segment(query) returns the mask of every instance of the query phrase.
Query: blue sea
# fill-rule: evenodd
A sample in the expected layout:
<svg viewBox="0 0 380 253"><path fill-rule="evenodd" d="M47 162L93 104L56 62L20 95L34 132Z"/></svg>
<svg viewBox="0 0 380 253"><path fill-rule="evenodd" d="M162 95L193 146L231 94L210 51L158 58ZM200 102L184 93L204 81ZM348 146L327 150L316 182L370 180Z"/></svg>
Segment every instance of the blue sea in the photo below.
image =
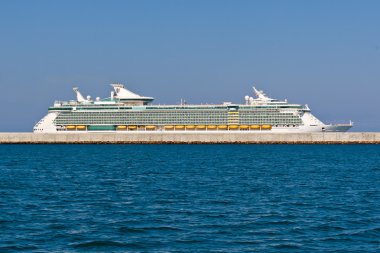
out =
<svg viewBox="0 0 380 253"><path fill-rule="evenodd" d="M0 145L0 252L224 252L380 252L380 146L372 145Z"/></svg>

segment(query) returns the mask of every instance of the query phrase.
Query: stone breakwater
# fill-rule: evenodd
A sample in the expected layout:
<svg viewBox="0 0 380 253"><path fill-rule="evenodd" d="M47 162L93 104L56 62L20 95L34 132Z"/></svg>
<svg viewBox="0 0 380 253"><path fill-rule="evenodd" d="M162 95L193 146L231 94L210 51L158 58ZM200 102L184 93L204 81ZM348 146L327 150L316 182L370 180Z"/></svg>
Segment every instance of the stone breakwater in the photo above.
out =
<svg viewBox="0 0 380 253"><path fill-rule="evenodd" d="M231 133L204 132L200 133L160 132L141 132L113 133L109 132L107 133L35 133L0 133L0 144L224 144L285 144L380 144L380 132L332 133L249 133L243 132Z"/></svg>

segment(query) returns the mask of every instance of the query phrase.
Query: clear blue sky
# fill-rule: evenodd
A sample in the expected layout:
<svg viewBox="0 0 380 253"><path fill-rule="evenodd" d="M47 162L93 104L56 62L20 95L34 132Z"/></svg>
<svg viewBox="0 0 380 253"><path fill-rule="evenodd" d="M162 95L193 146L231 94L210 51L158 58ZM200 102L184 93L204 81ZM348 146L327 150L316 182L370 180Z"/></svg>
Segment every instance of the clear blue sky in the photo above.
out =
<svg viewBox="0 0 380 253"><path fill-rule="evenodd" d="M182 97L191 103L219 103L225 101L242 102L245 95L250 94L253 83L273 97L309 105L316 116L326 123L353 120L357 131L380 131L380 1L315 0L311 1L280 0L276 1L205 1L96 1L92 0L60 1L33 1L1 0L0 5L0 131L31 131L34 124L47 113L47 109L55 100L75 98L71 88L76 84L85 95L109 97L110 82L123 82L132 90L142 95L156 97L156 103L178 103Z"/></svg>

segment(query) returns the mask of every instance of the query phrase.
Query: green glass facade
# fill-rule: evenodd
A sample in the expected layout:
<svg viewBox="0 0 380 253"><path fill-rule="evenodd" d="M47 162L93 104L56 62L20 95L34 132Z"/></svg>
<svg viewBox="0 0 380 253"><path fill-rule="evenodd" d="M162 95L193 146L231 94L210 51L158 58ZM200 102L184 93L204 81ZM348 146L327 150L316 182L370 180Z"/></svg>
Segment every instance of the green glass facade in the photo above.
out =
<svg viewBox="0 0 380 253"><path fill-rule="evenodd" d="M233 125L237 124L242 125L302 125L299 111L302 107L270 106L201 106L197 107L193 106L141 106L137 107L109 106L95 106L88 105L76 107L74 111L72 107L66 107L58 108L52 107L48 110L60 112L55 121L56 126L78 125L93 126L100 126L105 125L109 126L128 125L153 125L157 126L172 125Z"/></svg>

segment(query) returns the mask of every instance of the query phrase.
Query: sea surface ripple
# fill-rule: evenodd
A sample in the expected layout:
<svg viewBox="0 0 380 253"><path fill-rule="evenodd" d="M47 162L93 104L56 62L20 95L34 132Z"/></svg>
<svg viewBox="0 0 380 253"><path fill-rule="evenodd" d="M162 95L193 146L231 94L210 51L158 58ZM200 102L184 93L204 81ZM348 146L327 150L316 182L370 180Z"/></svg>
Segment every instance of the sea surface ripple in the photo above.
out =
<svg viewBox="0 0 380 253"><path fill-rule="evenodd" d="M0 145L0 252L253 252L380 252L380 146L372 145Z"/></svg>

